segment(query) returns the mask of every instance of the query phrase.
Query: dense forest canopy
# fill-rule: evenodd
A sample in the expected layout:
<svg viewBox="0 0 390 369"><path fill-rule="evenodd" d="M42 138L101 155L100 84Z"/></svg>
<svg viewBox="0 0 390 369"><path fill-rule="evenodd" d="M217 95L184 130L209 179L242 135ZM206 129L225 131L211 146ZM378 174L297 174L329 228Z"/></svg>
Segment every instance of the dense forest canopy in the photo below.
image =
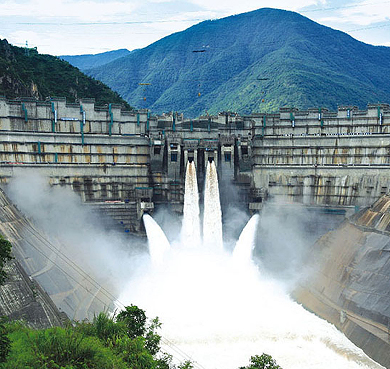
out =
<svg viewBox="0 0 390 369"><path fill-rule="evenodd" d="M118 103L130 109L129 104L122 99L118 93L113 91L103 83L99 81L87 76L78 69L67 62L53 56L39 54L35 48L23 48L12 46L5 40L0 40L0 94L9 99L28 97L32 97L40 100L44 100L49 97L66 97L69 102L84 98L94 98L97 105L102 105L112 103Z"/></svg>
<svg viewBox="0 0 390 369"><path fill-rule="evenodd" d="M365 110L368 103L390 102L390 48L368 45L356 40L344 33L321 25L297 13L276 9L264 8L255 11L216 20L202 22L181 32L175 33L152 44L102 66L85 70L87 74L106 83L136 108L150 108L154 114L171 110L183 112L189 117L197 116L206 112L213 113L230 110L243 114L254 112L273 112L284 106L292 106L302 109L314 107L323 107L334 110L340 105L356 105Z"/></svg>

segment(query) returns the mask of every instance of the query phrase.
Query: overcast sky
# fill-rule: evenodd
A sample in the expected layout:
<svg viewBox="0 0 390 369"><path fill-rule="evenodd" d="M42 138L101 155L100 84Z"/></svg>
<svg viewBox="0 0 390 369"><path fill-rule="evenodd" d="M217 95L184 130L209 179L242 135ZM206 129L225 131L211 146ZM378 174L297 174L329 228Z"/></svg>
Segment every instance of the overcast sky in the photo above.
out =
<svg viewBox="0 0 390 369"><path fill-rule="evenodd" d="M321 24L346 32L356 39L370 44L390 46L390 1L372 0L211 0L52 0L0 0L0 37L17 46L24 46L27 40L29 47L37 47L39 52L55 55L93 54L123 48L131 50L144 47L172 33L183 30L204 20L220 18L253 10L264 7L270 7L295 11Z"/></svg>

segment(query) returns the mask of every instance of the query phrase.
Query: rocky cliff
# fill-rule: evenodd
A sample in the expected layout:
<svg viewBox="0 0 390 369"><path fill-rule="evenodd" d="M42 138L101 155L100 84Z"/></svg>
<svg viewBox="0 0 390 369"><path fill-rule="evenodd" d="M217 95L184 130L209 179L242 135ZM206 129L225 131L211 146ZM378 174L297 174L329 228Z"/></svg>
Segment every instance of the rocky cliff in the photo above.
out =
<svg viewBox="0 0 390 369"><path fill-rule="evenodd" d="M311 272L309 276L295 292L295 298L307 308L329 321L345 333L348 338L375 360L388 368L390 367L390 216L390 195L385 195L370 207L361 211L346 221L336 230L328 233L322 237L313 245L307 262L311 267Z"/></svg>
<svg viewBox="0 0 390 369"><path fill-rule="evenodd" d="M0 189L0 233L12 243L12 252L15 260L8 264L9 281L0 289L0 314L6 315L16 319L24 319L33 327L46 327L60 324L65 314L71 319L80 320L93 317L96 313L113 308L114 297L109 292L110 286L102 281L98 282L84 270L72 262L64 253L64 246L57 240L51 239L40 230L13 205L4 193Z"/></svg>
<svg viewBox="0 0 390 369"><path fill-rule="evenodd" d="M8 316L12 320L24 320L30 327L37 328L47 328L55 326L61 326L64 322L68 320L66 314L60 312L46 293L34 280L29 277L19 263L15 259L6 265L6 270L8 277L6 283L0 287L0 315Z"/></svg>

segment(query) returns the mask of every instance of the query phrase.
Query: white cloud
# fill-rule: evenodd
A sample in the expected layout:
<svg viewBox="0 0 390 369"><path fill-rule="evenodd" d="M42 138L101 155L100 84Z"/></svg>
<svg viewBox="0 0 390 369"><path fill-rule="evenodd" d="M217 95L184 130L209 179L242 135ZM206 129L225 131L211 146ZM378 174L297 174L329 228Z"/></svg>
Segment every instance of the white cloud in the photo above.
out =
<svg viewBox="0 0 390 369"><path fill-rule="evenodd" d="M23 46L25 45L25 41L28 40L28 45L33 48L40 39L40 35L33 31L15 31L17 32L13 32L9 35L7 37L8 42L16 46Z"/></svg>
<svg viewBox="0 0 390 369"><path fill-rule="evenodd" d="M320 18L320 22L325 23L331 22L337 24L344 24L346 23L363 26L367 26L376 23L390 21L390 1L375 2L369 1L361 1L359 2L351 3L343 8L339 9L333 16L325 17Z"/></svg>
<svg viewBox="0 0 390 369"><path fill-rule="evenodd" d="M181 31L203 20L220 18L253 10L264 7L270 7L297 11L320 23L360 36L367 33L364 28L390 19L390 1L380 0L357 0L353 3L345 3L351 0L192 0L27 0L0 0L0 18L2 36L15 45L22 46L27 39L30 46L37 46L39 52L57 55L95 53L111 50L124 47L130 49L144 47L157 40L172 33ZM377 30L382 32L381 43L387 43L388 28L382 28ZM372 42L371 40L360 37L363 41ZM352 30L363 29L355 34Z"/></svg>
<svg viewBox="0 0 390 369"><path fill-rule="evenodd" d="M181 31L186 29L191 26L204 20L211 19L215 18L215 13L208 11L199 11L197 12L185 12L167 17L165 17L163 22L157 22L149 24L145 24L146 28L155 30L155 31L160 33L168 34Z"/></svg>
<svg viewBox="0 0 390 369"><path fill-rule="evenodd" d="M217 12L222 12L226 15L236 14L249 11L254 10L265 7L269 7L296 11L305 7L312 5L324 5L326 2L326 0L297 0L293 1L289 0L276 0L272 1L266 0L249 0L245 1L229 0L218 0L214 1L206 0L188 0L191 2L206 9L208 9Z"/></svg>
<svg viewBox="0 0 390 369"><path fill-rule="evenodd" d="M0 12L1 16L26 16L39 18L42 22L48 18L60 18L69 20L76 19L79 21L109 21L127 14L131 14L139 5L138 1L126 2L119 1L103 2L97 2L89 0L76 1L62 0L46 1L48 0L32 0L22 3L14 1L7 1L0 4Z"/></svg>

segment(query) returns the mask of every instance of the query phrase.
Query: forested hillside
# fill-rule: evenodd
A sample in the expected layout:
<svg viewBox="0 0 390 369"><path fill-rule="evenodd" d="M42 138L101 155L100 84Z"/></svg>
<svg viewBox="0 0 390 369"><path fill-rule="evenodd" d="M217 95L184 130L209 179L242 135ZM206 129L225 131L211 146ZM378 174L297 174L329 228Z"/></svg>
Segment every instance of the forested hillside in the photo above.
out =
<svg viewBox="0 0 390 369"><path fill-rule="evenodd" d="M369 45L358 41L346 34L318 24L294 12L265 8L255 11L217 20L202 22L182 32L178 32L103 66L89 70L88 74L102 81L119 93L132 105L138 108L150 108L154 113L173 110L181 111L190 116L196 116L206 111L214 113L227 110L243 113L278 110L282 106L294 106L302 109L319 106L336 109L338 105L352 104L365 108L368 102L390 102L390 48Z"/></svg>
<svg viewBox="0 0 390 369"><path fill-rule="evenodd" d="M69 102L82 98L95 98L97 104L118 103L130 107L119 95L103 83L88 76L80 72L78 69L67 62L50 55L43 55L38 53L36 49L29 49L12 46L5 40L0 40L0 94L10 99L22 97L32 97L42 100L51 96L66 97Z"/></svg>
<svg viewBox="0 0 390 369"><path fill-rule="evenodd" d="M131 52L126 49L118 49L120 50L115 50L107 52L95 54L77 55L66 55L60 56L60 59L64 60L68 62L79 69L84 72L85 70L101 66L119 58L126 56Z"/></svg>

